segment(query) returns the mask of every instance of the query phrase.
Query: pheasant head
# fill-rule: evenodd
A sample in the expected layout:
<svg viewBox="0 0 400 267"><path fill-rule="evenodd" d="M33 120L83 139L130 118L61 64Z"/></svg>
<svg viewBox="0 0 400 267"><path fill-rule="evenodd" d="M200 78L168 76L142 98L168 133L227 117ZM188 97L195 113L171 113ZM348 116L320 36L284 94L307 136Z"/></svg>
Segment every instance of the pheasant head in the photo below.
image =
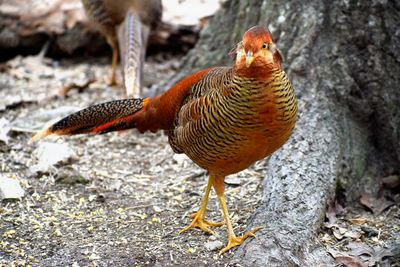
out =
<svg viewBox="0 0 400 267"><path fill-rule="evenodd" d="M272 70L281 69L282 57L272 38L270 31L266 27L255 26L246 31L240 43L234 49L233 53L236 53L236 58L235 69L240 74L247 77L267 77L266 73L271 73Z"/></svg>

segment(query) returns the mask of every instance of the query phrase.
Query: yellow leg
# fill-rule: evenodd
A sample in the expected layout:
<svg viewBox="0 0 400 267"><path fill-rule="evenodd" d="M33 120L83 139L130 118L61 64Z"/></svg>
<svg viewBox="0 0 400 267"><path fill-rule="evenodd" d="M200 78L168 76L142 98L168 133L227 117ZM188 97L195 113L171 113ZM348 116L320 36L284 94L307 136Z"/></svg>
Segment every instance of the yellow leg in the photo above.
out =
<svg viewBox="0 0 400 267"><path fill-rule="evenodd" d="M114 34L110 34L108 35L107 36L107 41L111 47L112 49L112 68L111 77L106 81L108 85L115 85L117 84L116 77L116 70L118 62L119 55L118 42Z"/></svg>
<svg viewBox="0 0 400 267"><path fill-rule="evenodd" d="M116 77L116 70L118 61L118 57L119 51L118 53L118 48L113 48L112 63L112 71L110 80L108 84L111 85L115 85L117 84Z"/></svg>
<svg viewBox="0 0 400 267"><path fill-rule="evenodd" d="M228 243L226 247L221 250L220 250L219 254L221 255L226 252L232 248L240 245L249 237L256 237L254 233L261 229L261 227L257 227L248 232L247 232L242 236L237 237L234 232L233 229L232 224L230 220L229 214L226 202L224 195L224 177L223 177L219 179L215 179L213 185L215 190L216 190L225 221L227 226L228 234Z"/></svg>
<svg viewBox="0 0 400 267"><path fill-rule="evenodd" d="M216 233L210 229L208 228L211 227L218 227L224 225L224 222L216 222L206 221L204 218L205 213L208 202L209 196L213 182L213 178L214 177L210 176L208 182L208 183L205 194L200 207L199 211L194 214L190 215L193 219L191 223L186 227L179 232L180 234L189 230L190 229L194 228L198 228L205 232L215 235Z"/></svg>

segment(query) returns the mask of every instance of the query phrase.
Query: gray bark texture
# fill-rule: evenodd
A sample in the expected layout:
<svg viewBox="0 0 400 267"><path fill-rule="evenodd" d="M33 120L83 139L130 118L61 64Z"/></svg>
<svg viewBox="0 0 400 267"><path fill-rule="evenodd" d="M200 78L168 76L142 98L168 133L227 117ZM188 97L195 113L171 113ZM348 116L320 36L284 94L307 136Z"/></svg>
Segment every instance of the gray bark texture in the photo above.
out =
<svg viewBox="0 0 400 267"><path fill-rule="evenodd" d="M211 65L232 64L227 54L231 46L240 41L242 33L255 24L268 26L285 58L284 66L295 88L299 101L299 119L294 133L289 142L269 159L269 173L264 181L263 198L256 212L250 221L249 229L255 226L263 226L256 239L248 241L237 250L233 262L245 266L317 266L334 265L334 260L317 241L317 235L325 216L326 204L333 199L338 188L342 188L347 201L356 201L363 192L377 194L381 176L400 173L400 89L400 5L398 1L348 1L344 0L330 1L293 1L285 2L274 0L232 0L226 2L201 33L199 42L182 63L182 70L171 83L194 71Z"/></svg>

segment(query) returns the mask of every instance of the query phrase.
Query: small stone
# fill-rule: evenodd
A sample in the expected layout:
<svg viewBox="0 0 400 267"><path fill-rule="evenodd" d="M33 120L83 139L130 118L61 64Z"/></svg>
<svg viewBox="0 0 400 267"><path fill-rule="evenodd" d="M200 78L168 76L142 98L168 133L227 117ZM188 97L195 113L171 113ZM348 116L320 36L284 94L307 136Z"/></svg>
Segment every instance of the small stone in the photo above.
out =
<svg viewBox="0 0 400 267"><path fill-rule="evenodd" d="M61 230L57 228L54 232L54 235L58 237L64 236L63 235L61 231L59 231Z"/></svg>
<svg viewBox="0 0 400 267"><path fill-rule="evenodd" d="M112 184L110 185L110 189L115 191L117 192L121 190L121 188L123 185L122 181L118 180L114 180Z"/></svg>
<svg viewBox="0 0 400 267"><path fill-rule="evenodd" d="M97 260L101 259L101 257L95 253L93 253L89 256L89 260Z"/></svg>
<svg viewBox="0 0 400 267"><path fill-rule="evenodd" d="M161 212L163 210L158 206L153 206L154 211L157 213Z"/></svg>
<svg viewBox="0 0 400 267"><path fill-rule="evenodd" d="M226 184L230 185L234 185L237 186L241 184L241 179L237 177L226 177L228 178L224 178L226 179L224 180Z"/></svg>
<svg viewBox="0 0 400 267"><path fill-rule="evenodd" d="M30 168L31 171L35 173L40 172L48 172L51 167L59 163L63 163L67 162L72 159L76 159L77 157L74 151L65 143L61 144L55 143L41 142L38 146L33 153L38 159L38 163Z"/></svg>
<svg viewBox="0 0 400 267"><path fill-rule="evenodd" d="M55 179L56 177L56 182L60 182L60 183L72 185L75 184L87 184L89 181L89 179L88 179L82 175L77 171L73 169L64 169L57 173Z"/></svg>
<svg viewBox="0 0 400 267"><path fill-rule="evenodd" d="M212 251L220 249L223 247L223 243L221 241L217 240L213 241L208 241L204 244L205 248L209 251Z"/></svg>
<svg viewBox="0 0 400 267"><path fill-rule="evenodd" d="M9 125L9 121L8 120L4 118L0 118L0 141L5 142L3 143L8 144L9 139L8 134L10 130L11 129Z"/></svg>
<svg viewBox="0 0 400 267"><path fill-rule="evenodd" d="M0 177L0 200L9 199L19 199L23 197L25 193L25 192L22 188L19 181L16 179L12 179L7 177L1 176Z"/></svg>
<svg viewBox="0 0 400 267"><path fill-rule="evenodd" d="M217 240L217 237L214 235L210 235L208 239L211 241L213 241Z"/></svg>
<svg viewBox="0 0 400 267"><path fill-rule="evenodd" d="M188 161L188 157L184 154L174 154L173 156L173 160L177 162L176 163L179 165L181 165L186 161Z"/></svg>

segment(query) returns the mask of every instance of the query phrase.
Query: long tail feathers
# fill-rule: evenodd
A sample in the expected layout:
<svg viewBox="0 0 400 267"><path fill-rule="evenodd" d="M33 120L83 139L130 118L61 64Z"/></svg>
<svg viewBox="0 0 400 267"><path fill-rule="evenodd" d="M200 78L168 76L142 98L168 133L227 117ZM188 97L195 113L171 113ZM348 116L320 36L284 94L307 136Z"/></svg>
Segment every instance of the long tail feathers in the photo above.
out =
<svg viewBox="0 0 400 267"><path fill-rule="evenodd" d="M118 29L118 38L120 47L122 68L125 89L129 97L141 97L141 89L142 69L146 47L143 41L144 36L142 31L143 25L138 15L133 10L129 10L123 22Z"/></svg>
<svg viewBox="0 0 400 267"><path fill-rule="evenodd" d="M135 114L143 108L144 104L144 99L124 99L122 100L117 100L91 106L70 115L64 118L33 136L29 142L32 143L53 134L58 135L70 135L87 133L96 134L106 133L112 131L123 130L133 128L136 126L133 118Z"/></svg>

